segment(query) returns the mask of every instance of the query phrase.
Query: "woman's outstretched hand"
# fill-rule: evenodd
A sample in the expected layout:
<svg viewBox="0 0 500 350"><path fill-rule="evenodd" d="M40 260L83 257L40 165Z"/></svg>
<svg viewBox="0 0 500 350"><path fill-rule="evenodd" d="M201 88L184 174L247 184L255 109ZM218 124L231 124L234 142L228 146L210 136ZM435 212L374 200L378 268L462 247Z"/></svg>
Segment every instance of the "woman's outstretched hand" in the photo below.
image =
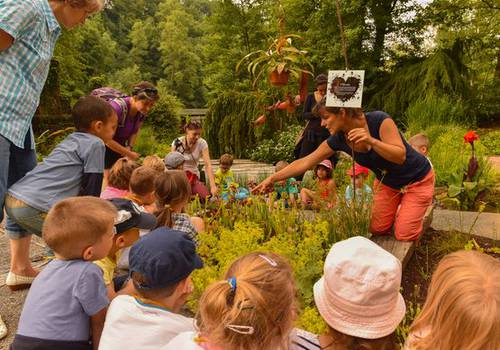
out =
<svg viewBox="0 0 500 350"><path fill-rule="evenodd" d="M259 184L250 191L255 194L256 194L265 192L274 185L274 181L272 180L272 176L269 176Z"/></svg>
<svg viewBox="0 0 500 350"><path fill-rule="evenodd" d="M355 143L364 142L369 145L373 145L374 141L367 129L363 128L357 128L350 130L347 135L348 142L349 141Z"/></svg>

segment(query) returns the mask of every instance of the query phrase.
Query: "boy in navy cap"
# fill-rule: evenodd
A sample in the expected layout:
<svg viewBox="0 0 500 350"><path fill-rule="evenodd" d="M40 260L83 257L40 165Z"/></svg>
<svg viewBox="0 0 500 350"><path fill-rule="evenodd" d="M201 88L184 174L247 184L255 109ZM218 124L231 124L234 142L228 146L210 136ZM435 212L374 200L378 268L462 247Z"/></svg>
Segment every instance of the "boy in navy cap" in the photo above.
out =
<svg viewBox="0 0 500 350"><path fill-rule="evenodd" d="M197 254L194 242L182 232L165 227L161 227L144 236L132 246L130 253L130 273L131 281L137 293L133 295L119 295L113 300L108 311L99 349L104 350L142 349L140 350L157 349L167 344L173 337L182 332L194 330L194 320L183 316L177 313L193 290L193 286L190 276L193 270L203 268L203 263ZM130 337L125 336L128 334L135 335Z"/></svg>
<svg viewBox="0 0 500 350"><path fill-rule="evenodd" d="M114 273L117 266L117 261L121 254L120 250L130 246L139 238L139 229L153 229L157 223L155 216L146 212L142 212L139 206L130 200L119 198L109 200L115 206L118 211L118 215L115 224L115 233L112 246L107 256L93 262L101 268L110 300L116 296L115 287L113 281Z"/></svg>

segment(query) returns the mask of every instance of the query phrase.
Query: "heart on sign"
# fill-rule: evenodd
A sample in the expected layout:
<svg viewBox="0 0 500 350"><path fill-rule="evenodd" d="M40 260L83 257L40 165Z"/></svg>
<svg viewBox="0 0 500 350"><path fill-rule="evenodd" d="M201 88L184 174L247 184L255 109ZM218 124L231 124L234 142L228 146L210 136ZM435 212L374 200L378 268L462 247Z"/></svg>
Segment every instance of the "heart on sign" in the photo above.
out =
<svg viewBox="0 0 500 350"><path fill-rule="evenodd" d="M334 78L331 84L330 88L330 92L336 96L340 101L344 102L348 101L354 97L360 85L360 79L356 77L351 76L346 80L342 77L338 77Z"/></svg>

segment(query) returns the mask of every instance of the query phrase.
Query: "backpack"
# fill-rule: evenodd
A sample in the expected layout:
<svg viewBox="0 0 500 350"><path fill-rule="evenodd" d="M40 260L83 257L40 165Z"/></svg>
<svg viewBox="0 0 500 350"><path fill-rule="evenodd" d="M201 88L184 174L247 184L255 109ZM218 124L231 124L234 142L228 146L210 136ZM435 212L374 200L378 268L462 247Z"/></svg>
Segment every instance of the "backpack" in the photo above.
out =
<svg viewBox="0 0 500 350"><path fill-rule="evenodd" d="M110 87L103 87L92 90L91 95L100 98L108 102L113 101L117 103L120 107L121 111L121 115L119 119L118 127L124 127L128 113L128 107L126 102L124 99L127 95L120 91L114 88Z"/></svg>

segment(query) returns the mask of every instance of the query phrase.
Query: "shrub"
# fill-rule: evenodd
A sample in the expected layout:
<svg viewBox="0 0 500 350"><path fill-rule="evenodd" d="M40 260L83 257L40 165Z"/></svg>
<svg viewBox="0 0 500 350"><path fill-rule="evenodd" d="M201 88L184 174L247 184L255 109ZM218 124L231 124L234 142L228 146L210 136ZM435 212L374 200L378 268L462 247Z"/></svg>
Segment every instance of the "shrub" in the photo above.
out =
<svg viewBox="0 0 500 350"><path fill-rule="evenodd" d="M303 128L297 125L293 125L288 127L285 131L279 132L274 138L261 141L255 149L248 151L252 160L265 162L269 163L273 163L280 160L285 160L289 162L295 160L294 151L297 137Z"/></svg>
<svg viewBox="0 0 500 350"><path fill-rule="evenodd" d="M70 134L75 131L75 127L69 127L64 129L53 131L47 130L42 133L36 137L35 141L38 161L42 161L43 157L48 156L57 145L61 142Z"/></svg>
<svg viewBox="0 0 500 350"><path fill-rule="evenodd" d="M496 155L496 156L500 155L500 130L493 130L495 131L490 131L481 136L481 141L487 150L488 155Z"/></svg>
<svg viewBox="0 0 500 350"><path fill-rule="evenodd" d="M157 155L163 158L166 154L170 152L170 141L163 142L159 141L152 127L147 125L142 127L141 128L133 150L141 154L141 156L153 155Z"/></svg>
<svg viewBox="0 0 500 350"><path fill-rule="evenodd" d="M174 96L159 87L160 99L151 110L145 120L145 125L151 126L153 133L156 137L156 139L169 144L179 135L181 126L180 117L180 110L182 107L182 103Z"/></svg>

